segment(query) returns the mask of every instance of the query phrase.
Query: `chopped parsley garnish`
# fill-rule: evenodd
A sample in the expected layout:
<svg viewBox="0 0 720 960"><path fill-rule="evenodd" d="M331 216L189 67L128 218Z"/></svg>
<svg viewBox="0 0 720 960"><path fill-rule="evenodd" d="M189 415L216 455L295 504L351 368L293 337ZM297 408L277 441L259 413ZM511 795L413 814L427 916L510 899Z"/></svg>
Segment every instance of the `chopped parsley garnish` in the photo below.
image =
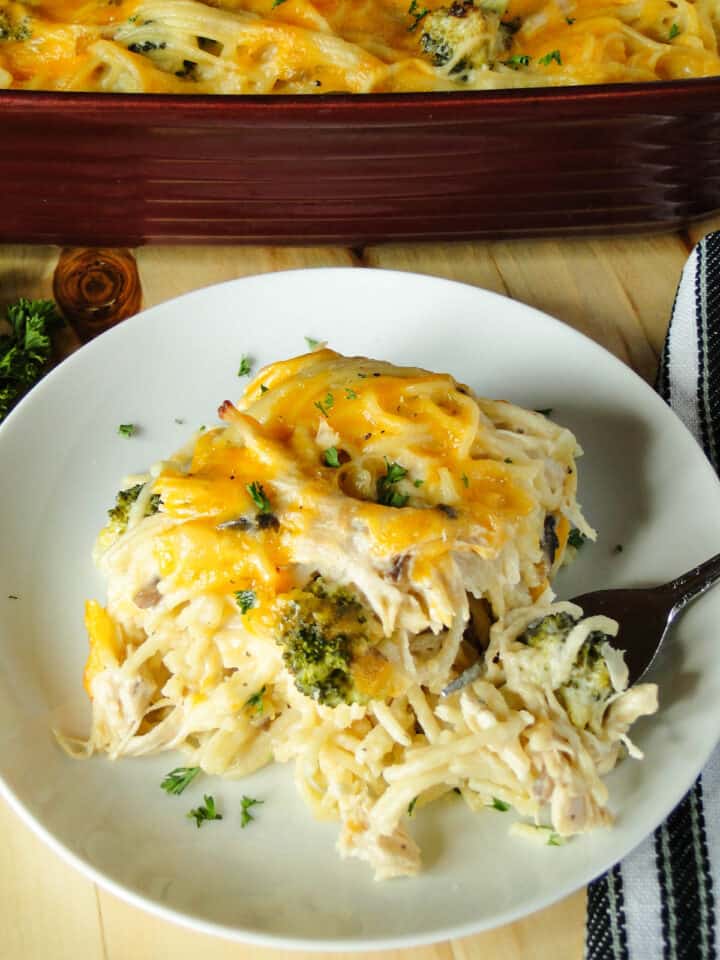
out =
<svg viewBox="0 0 720 960"><path fill-rule="evenodd" d="M408 470L396 462L390 463L386 460L387 471L386 476L387 482L393 484L398 482L407 476Z"/></svg>
<svg viewBox="0 0 720 960"><path fill-rule="evenodd" d="M195 819L197 828L200 828L205 821L218 820L223 819L222 815L217 812L214 798L209 795L204 795L204 804L190 811L187 815L188 818Z"/></svg>
<svg viewBox="0 0 720 960"><path fill-rule="evenodd" d="M429 13L429 9L427 8L420 9L417 0L411 0L411 1L407 14L413 19L413 23L408 28L408 32L414 32L423 18Z"/></svg>
<svg viewBox="0 0 720 960"><path fill-rule="evenodd" d="M180 767L173 770L165 777L161 783L161 788L169 794L173 794L177 795L181 794L194 779L200 771L200 767Z"/></svg>
<svg viewBox="0 0 720 960"><path fill-rule="evenodd" d="M673 23L671 27L669 32L668 37L671 40L678 36L680 32L680 29L677 23Z"/></svg>
<svg viewBox="0 0 720 960"><path fill-rule="evenodd" d="M324 460L326 465L333 468L339 468L341 464L338 457L338 452L336 447L332 446L324 451Z"/></svg>
<svg viewBox="0 0 720 960"><path fill-rule="evenodd" d="M469 479L468 477L464 472L461 477L464 487L467 488L469 487Z"/></svg>
<svg viewBox="0 0 720 960"><path fill-rule="evenodd" d="M136 425L129 423L127 424L120 424L118 427L118 433L125 437L131 437L135 434L136 430Z"/></svg>
<svg viewBox="0 0 720 960"><path fill-rule="evenodd" d="M309 349L314 350L318 348L323 342L323 341L313 338L314 337L305 336L304 338ZM284 0L280 1L284 3Z"/></svg>
<svg viewBox="0 0 720 960"><path fill-rule="evenodd" d="M30 300L23 298L7 309L7 322L10 328L8 333L0 333L0 423L31 386L40 380L51 358L52 348L50 332L64 323L51 300Z"/></svg>
<svg viewBox="0 0 720 960"><path fill-rule="evenodd" d="M556 846L560 846L565 844L565 840L558 834L554 832L550 832L547 842L547 845Z"/></svg>
<svg viewBox="0 0 720 960"><path fill-rule="evenodd" d="M539 63L543 65L547 66L553 61L559 65L562 65L562 61L560 51L556 49L545 55L539 58Z"/></svg>
<svg viewBox="0 0 720 960"><path fill-rule="evenodd" d="M530 64L531 58L529 55L521 54L517 54L504 61L502 61L504 65L510 66L511 68L516 69L521 66L526 67Z"/></svg>
<svg viewBox="0 0 720 960"><path fill-rule="evenodd" d="M334 405L334 397L332 393L328 391L323 401L317 401L313 404L321 413L325 418L329 417L329 411Z"/></svg>
<svg viewBox="0 0 720 960"><path fill-rule="evenodd" d="M357 393L350 388L345 387L345 393L346 399L352 400L357 398Z"/></svg>
<svg viewBox="0 0 720 960"><path fill-rule="evenodd" d="M576 549L581 548L587 539L578 528L572 528L568 536L568 544Z"/></svg>
<svg viewBox="0 0 720 960"><path fill-rule="evenodd" d="M245 486L258 510L262 513L271 513L271 508L270 502L265 492L263 487L259 482L255 481Z"/></svg>
<svg viewBox="0 0 720 960"><path fill-rule="evenodd" d="M386 474L382 476L378 477L376 485L377 490L378 502L383 505L400 508L406 506L409 496L398 491L394 488L396 484L407 476L408 470L396 462L390 463L386 458Z"/></svg>
<svg viewBox="0 0 720 960"><path fill-rule="evenodd" d="M251 589L236 591L235 595L236 602L243 616L245 614L257 605L257 597L255 591Z"/></svg>
<svg viewBox="0 0 720 960"><path fill-rule="evenodd" d="M494 809L501 812L507 812L510 808L510 804L496 797L493 797L491 806Z"/></svg>
<svg viewBox="0 0 720 960"><path fill-rule="evenodd" d="M424 481L423 479L418 478L413 481L414 486L417 488L421 487L423 485Z"/></svg>
<svg viewBox="0 0 720 960"><path fill-rule="evenodd" d="M267 392L269 388L264 384L261 384L260 387L261 393L263 393Z"/></svg>
<svg viewBox="0 0 720 960"><path fill-rule="evenodd" d="M576 18L566 17L565 19L567 24L570 25L574 24L576 20Z"/></svg>
<svg viewBox="0 0 720 960"><path fill-rule="evenodd" d="M253 709L257 715L262 715L264 708L263 698L266 692L266 687L264 684L256 693L249 697L245 704L245 707L249 707Z"/></svg>
<svg viewBox="0 0 720 960"><path fill-rule="evenodd" d="M413 817L414 809L418 799L417 795L408 805L407 810L408 817Z"/></svg>
<svg viewBox="0 0 720 960"><path fill-rule="evenodd" d="M245 354L241 355L241 359L238 371L238 376L249 376L251 372L252 366L252 362L249 356Z"/></svg>
<svg viewBox="0 0 720 960"><path fill-rule="evenodd" d="M551 415L553 411L553 408L539 408L534 411L546 417Z"/></svg>
<svg viewBox="0 0 720 960"><path fill-rule="evenodd" d="M273 0L273 4L272 7L273 9L278 6L287 1L285 0Z"/></svg>
<svg viewBox="0 0 720 960"><path fill-rule="evenodd" d="M264 803L264 801L248 797L243 795L241 803L241 828L244 828L256 818L250 813L251 808Z"/></svg>

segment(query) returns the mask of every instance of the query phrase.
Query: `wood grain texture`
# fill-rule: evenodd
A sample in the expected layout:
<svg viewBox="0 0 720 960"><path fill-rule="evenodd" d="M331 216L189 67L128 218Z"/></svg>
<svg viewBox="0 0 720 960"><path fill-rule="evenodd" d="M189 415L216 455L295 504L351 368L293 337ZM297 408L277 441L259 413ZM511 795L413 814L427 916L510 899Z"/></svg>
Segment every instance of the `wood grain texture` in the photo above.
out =
<svg viewBox="0 0 720 960"><path fill-rule="evenodd" d="M580 240L544 239L483 244L433 244L407 251L404 247L391 245L365 249L364 262L373 267L416 270L484 287L543 310L594 339L637 370L647 381L653 381L675 291L688 251L680 235Z"/></svg>
<svg viewBox="0 0 720 960"><path fill-rule="evenodd" d="M163 247L148 246L137 250L136 254L143 287L143 306L149 307L191 290L240 277L277 271L325 267L348 267L356 265L356 259L352 252L343 248L309 247L305 248L287 247L279 248L223 246L217 247L178 246Z"/></svg>
<svg viewBox="0 0 720 960"><path fill-rule="evenodd" d="M276 270L331 266L375 267L431 274L485 287L547 311L607 347L649 381L653 379L679 276L692 244L710 229L720 229L720 217L680 234L633 237L573 239L545 239L505 242L373 246L359 252L341 248L189 247L148 247L135 250L146 308L192 289L233 278ZM0 834L4 839L0 861L0 960L198 960L308 960L312 956L231 943L182 929L149 915L104 892L57 857L0 800ZM581 890L556 905L510 925L465 939L411 950L370 953L365 957L384 960L581 960L585 898ZM0 309L20 296L50 296L59 249L51 247L0 246ZM67 356L80 342L69 328L57 340L58 354ZM331 960L359 954L327 954Z"/></svg>

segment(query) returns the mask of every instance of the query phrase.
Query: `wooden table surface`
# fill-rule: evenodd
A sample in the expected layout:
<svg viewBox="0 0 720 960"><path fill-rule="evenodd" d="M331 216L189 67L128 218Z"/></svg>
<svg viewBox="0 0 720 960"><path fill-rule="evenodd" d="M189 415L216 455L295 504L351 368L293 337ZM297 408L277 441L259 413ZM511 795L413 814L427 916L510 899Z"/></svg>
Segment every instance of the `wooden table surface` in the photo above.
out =
<svg viewBox="0 0 720 960"><path fill-rule="evenodd" d="M692 245L710 229L720 229L720 216L679 233L609 238L532 240L375 246L366 248L146 247L134 250L145 308L187 291L231 278L279 270L327 266L375 267L437 275L493 290L544 310L599 342L651 382L654 378L679 276ZM198 960L278 960L286 956L301 958L313 956L235 944L191 932L151 916L103 891L63 862L33 835L4 802L0 799L0 960ZM582 958L585 893L580 891L553 906L513 924L468 938L421 948L366 954L378 960L576 960ZM51 296L60 250L54 247L0 246L0 310L19 297ZM58 352L65 355L80 345L82 338L70 327L58 337Z"/></svg>

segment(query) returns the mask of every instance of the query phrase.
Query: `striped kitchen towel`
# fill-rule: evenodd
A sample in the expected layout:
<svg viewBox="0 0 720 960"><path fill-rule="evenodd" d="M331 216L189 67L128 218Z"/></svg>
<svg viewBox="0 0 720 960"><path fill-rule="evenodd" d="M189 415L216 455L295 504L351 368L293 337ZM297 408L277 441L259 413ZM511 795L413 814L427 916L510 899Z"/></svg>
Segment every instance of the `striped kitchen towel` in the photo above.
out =
<svg viewBox="0 0 720 960"><path fill-rule="evenodd" d="M720 955L720 745L692 788L663 824L624 860L589 886L585 946L585 960L716 960ZM657 390L695 436L716 470L720 473L720 231L707 236L693 249L679 283L658 377Z"/></svg>

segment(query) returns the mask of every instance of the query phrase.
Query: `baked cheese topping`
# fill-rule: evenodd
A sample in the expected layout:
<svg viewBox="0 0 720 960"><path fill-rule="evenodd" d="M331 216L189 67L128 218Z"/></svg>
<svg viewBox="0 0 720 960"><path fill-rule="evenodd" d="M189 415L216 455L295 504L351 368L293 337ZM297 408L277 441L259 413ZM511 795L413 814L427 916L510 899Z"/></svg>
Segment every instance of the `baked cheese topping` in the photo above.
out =
<svg viewBox="0 0 720 960"><path fill-rule="evenodd" d="M11 0L0 8L0 88L127 92L270 94L411 92L677 79L720 75L718 51L720 16L717 0L464 0L453 2L393 0L280 0L216 0L212 3L189 0L71 0L30 3Z"/></svg>

